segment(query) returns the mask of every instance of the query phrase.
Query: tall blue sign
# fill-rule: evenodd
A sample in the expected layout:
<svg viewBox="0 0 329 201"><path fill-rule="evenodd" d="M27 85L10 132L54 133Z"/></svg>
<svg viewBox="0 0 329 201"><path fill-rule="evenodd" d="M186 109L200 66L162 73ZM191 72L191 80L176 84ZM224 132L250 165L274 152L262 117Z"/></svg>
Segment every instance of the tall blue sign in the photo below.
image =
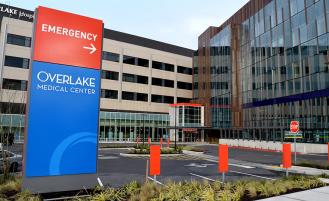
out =
<svg viewBox="0 0 329 201"><path fill-rule="evenodd" d="M97 156L99 107L100 101L100 80L103 21L74 14L38 6L36 12L36 18L34 31L32 65L30 73L29 92L27 104L27 111L23 174L23 189L28 189L34 192L44 192L73 190L95 185L96 184L88 181L97 181L94 177L97 172Z"/></svg>

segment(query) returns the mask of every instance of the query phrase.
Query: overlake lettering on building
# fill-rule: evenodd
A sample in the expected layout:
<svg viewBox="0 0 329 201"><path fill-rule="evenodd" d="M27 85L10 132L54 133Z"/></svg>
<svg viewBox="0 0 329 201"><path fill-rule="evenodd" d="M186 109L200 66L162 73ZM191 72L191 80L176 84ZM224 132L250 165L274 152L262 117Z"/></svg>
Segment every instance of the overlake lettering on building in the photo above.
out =
<svg viewBox="0 0 329 201"><path fill-rule="evenodd" d="M9 16L16 18L25 18L29 20L31 20L35 17L34 16L33 12L27 12L23 10L21 10L7 6L0 5L0 12L8 15Z"/></svg>

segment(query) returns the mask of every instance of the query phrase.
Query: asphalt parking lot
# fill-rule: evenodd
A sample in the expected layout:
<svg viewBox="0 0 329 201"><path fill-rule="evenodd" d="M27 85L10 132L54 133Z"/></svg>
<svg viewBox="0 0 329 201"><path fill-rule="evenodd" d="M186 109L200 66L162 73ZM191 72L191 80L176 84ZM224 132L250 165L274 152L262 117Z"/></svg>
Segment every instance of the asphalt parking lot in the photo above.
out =
<svg viewBox="0 0 329 201"><path fill-rule="evenodd" d="M282 153L278 152L260 151L245 149L233 148L229 148L229 158L232 159L244 161L249 162L265 164L270 165L280 165L282 162ZM326 154L297 154L297 163L302 161L306 161L313 162L319 164L327 164L328 162L328 155ZM201 147L205 150L205 154L211 155L213 156L217 156L218 152L218 145L202 145L204 146L199 146ZM293 155L292 158L293 160Z"/></svg>
<svg viewBox="0 0 329 201"><path fill-rule="evenodd" d="M157 177L157 181L163 184L170 181L192 181L190 180L202 181L206 180L211 182L222 179L222 175L218 173L217 157L218 151L218 145L203 145L202 147L205 151L205 155L211 156L212 159L201 157L187 155L164 157L161 158L161 175ZM99 149L98 173L103 184L118 187L128 183L132 181L136 181L140 183L144 183L146 176L146 162L148 157L144 156L140 157L126 157L119 154L122 153L127 153L128 149ZM257 163L269 165L281 165L281 153L238 149L234 148L229 148L229 154L230 162L229 171L225 178L226 181L232 181L244 179L271 180L284 176L283 172L274 171L261 168L250 165L250 163ZM319 163L327 163L327 154L318 154L316 155L297 155L297 161L305 160L312 161ZM22 145L17 145L10 147L10 151L20 154L22 154ZM235 162L239 160L239 164Z"/></svg>
<svg viewBox="0 0 329 201"><path fill-rule="evenodd" d="M101 179L104 184L116 187L116 186L120 186L134 180L141 182L145 182L146 168L146 164L147 158L137 158L120 156L120 153L125 152L127 150L117 149L103 149L99 151L99 158L98 171ZM165 159L161 159L161 175L157 177L157 181L163 184L170 181L176 181L174 182L195 180L201 182L205 180L212 182L222 179L222 175L218 173L218 167L215 161L203 159L197 159L193 157L189 160L187 156L183 159L175 158ZM255 167L236 164L230 164L229 171L225 178L226 181L232 181L244 179L271 180L276 179L284 175L284 173L262 169Z"/></svg>

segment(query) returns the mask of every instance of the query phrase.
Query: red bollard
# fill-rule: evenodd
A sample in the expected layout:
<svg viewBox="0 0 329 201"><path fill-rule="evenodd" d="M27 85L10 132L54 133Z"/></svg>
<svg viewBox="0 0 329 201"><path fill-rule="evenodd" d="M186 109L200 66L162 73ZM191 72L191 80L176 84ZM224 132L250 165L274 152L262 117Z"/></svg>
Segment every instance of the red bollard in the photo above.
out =
<svg viewBox="0 0 329 201"><path fill-rule="evenodd" d="M150 148L150 175L153 176L154 176L154 180L156 181L156 175L160 175L160 156L161 150L159 145L151 145Z"/></svg>
<svg viewBox="0 0 329 201"><path fill-rule="evenodd" d="M168 136L167 143L168 147L170 147L170 138Z"/></svg>
<svg viewBox="0 0 329 201"><path fill-rule="evenodd" d="M136 141L137 145L139 145L139 138L137 136Z"/></svg>
<svg viewBox="0 0 329 201"><path fill-rule="evenodd" d="M161 137L160 140L160 144L162 148L162 146L163 141Z"/></svg>
<svg viewBox="0 0 329 201"><path fill-rule="evenodd" d="M149 136L148 138L148 145L152 144L151 143L151 140Z"/></svg>
<svg viewBox="0 0 329 201"><path fill-rule="evenodd" d="M222 173L222 181L224 184L225 180L225 173L229 172L228 171L228 145L223 145L219 144L218 155L218 169L219 173Z"/></svg>
<svg viewBox="0 0 329 201"><path fill-rule="evenodd" d="M283 168L286 168L286 176L288 176L288 169L292 166L291 155L291 144L283 144L282 157L282 162Z"/></svg>

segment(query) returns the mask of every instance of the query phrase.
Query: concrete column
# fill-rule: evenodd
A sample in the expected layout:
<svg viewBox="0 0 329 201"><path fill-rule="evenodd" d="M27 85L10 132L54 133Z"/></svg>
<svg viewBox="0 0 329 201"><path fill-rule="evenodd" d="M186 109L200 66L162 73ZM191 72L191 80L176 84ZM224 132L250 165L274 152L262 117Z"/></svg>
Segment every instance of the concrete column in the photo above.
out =
<svg viewBox="0 0 329 201"><path fill-rule="evenodd" d="M202 129L201 132L201 142L204 142L204 129Z"/></svg>

